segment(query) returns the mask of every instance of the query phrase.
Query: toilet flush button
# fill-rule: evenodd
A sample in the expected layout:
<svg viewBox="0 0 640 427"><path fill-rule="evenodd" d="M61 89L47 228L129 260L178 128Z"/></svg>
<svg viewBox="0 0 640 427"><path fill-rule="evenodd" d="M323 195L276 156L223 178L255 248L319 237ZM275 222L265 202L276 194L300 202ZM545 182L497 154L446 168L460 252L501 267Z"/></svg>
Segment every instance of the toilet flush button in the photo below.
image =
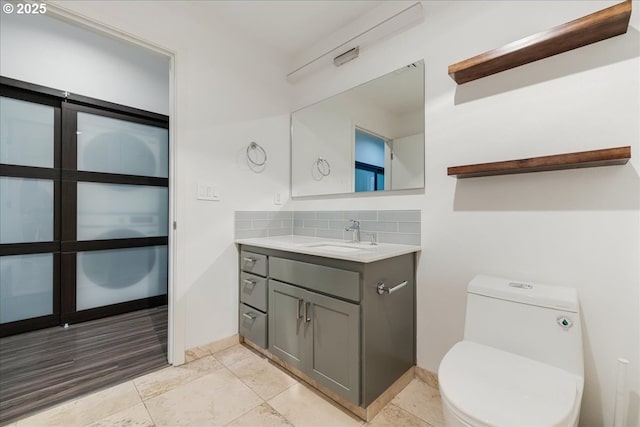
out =
<svg viewBox="0 0 640 427"><path fill-rule="evenodd" d="M566 330L570 329L573 325L573 321L569 318L566 316L558 316L557 318L557 322L559 326Z"/></svg>
<svg viewBox="0 0 640 427"><path fill-rule="evenodd" d="M508 286L523 289L532 289L533 287L533 285L524 283L512 282L511 281L508 285Z"/></svg>

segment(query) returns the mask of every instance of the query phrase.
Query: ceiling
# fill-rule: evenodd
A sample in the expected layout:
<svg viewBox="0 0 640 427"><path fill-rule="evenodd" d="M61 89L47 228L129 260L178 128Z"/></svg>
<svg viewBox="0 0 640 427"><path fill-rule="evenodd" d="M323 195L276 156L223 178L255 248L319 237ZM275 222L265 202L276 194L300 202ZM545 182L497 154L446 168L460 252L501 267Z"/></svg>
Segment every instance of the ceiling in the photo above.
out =
<svg viewBox="0 0 640 427"><path fill-rule="evenodd" d="M210 1L198 2L201 7L206 8L207 12L215 15L217 20L245 33L249 37L254 38L261 43L285 56L292 56L338 30L381 4L383 1L319 0L307 0L303 1L291 0L244 0L242 1Z"/></svg>

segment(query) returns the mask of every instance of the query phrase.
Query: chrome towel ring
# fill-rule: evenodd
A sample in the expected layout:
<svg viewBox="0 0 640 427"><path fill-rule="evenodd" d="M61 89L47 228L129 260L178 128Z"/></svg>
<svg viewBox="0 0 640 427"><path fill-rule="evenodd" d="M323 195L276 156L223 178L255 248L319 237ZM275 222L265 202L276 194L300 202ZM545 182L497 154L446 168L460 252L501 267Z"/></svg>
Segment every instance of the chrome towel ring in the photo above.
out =
<svg viewBox="0 0 640 427"><path fill-rule="evenodd" d="M267 156L266 152L263 147L256 143L257 142L252 141L247 147L246 152L247 161L256 166L264 166L267 161ZM255 153L252 157L251 153Z"/></svg>
<svg viewBox="0 0 640 427"><path fill-rule="evenodd" d="M318 158L315 163L317 169L320 174L321 175L326 177L326 176L330 175L331 171L331 167L329 162L325 159L322 157L318 157Z"/></svg>

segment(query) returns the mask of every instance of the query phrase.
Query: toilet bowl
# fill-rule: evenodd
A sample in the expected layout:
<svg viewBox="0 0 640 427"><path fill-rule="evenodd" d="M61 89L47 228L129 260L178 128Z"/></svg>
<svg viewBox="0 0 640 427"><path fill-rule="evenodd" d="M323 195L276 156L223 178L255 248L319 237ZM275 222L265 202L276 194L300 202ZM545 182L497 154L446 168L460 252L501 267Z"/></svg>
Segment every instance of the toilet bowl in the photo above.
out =
<svg viewBox="0 0 640 427"><path fill-rule="evenodd" d="M554 287L487 276L477 276L469 283L464 340L454 345L442 360L438 372L444 417L447 426L522 426L577 426L584 385L582 339L576 289Z"/></svg>

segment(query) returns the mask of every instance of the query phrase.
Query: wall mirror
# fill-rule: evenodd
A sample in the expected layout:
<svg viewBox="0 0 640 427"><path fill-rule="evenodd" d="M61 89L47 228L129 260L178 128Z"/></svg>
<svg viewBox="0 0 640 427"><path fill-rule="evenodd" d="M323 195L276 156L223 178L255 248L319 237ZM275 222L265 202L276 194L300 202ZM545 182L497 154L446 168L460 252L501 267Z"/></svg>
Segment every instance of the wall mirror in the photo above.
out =
<svg viewBox="0 0 640 427"><path fill-rule="evenodd" d="M291 126L292 196L297 197L360 192L375 192L424 188L424 61L418 61L373 80L292 113Z"/></svg>

